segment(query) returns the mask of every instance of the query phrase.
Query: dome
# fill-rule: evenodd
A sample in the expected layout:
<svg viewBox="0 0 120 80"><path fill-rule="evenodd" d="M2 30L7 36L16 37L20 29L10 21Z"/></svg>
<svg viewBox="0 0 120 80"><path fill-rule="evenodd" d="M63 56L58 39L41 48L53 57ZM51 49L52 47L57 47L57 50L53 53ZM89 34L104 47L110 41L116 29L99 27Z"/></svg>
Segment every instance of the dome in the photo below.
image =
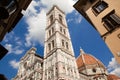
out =
<svg viewBox="0 0 120 80"><path fill-rule="evenodd" d="M77 58L76 62L78 66L78 68L79 68L89 65L95 65L95 64L99 66L100 67L101 67L105 69L105 68L102 62L101 62L96 58L93 56L89 54L85 54L85 52L81 49L80 48L80 53L81 53L79 57Z"/></svg>

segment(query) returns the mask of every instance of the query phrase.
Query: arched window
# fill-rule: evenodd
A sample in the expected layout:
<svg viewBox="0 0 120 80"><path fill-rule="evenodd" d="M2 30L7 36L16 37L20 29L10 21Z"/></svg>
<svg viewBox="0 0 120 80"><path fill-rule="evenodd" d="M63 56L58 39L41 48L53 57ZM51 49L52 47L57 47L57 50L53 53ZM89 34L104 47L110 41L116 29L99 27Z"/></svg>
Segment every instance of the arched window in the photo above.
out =
<svg viewBox="0 0 120 80"><path fill-rule="evenodd" d="M59 14L59 20L62 24L62 15Z"/></svg>
<svg viewBox="0 0 120 80"><path fill-rule="evenodd" d="M52 48L54 48L54 40L52 40Z"/></svg>
<svg viewBox="0 0 120 80"><path fill-rule="evenodd" d="M62 46L64 47L65 46L64 41L62 38Z"/></svg>
<svg viewBox="0 0 120 80"><path fill-rule="evenodd" d="M51 49L51 44L49 42L48 46L49 52Z"/></svg>
<svg viewBox="0 0 120 80"><path fill-rule="evenodd" d="M66 34L66 30L64 28L63 30L64 34Z"/></svg>
<svg viewBox="0 0 120 80"><path fill-rule="evenodd" d="M51 30L49 30L49 36L51 36Z"/></svg>
<svg viewBox="0 0 120 80"><path fill-rule="evenodd" d="M54 22L53 21L53 15L51 15L50 18L50 23Z"/></svg>
<svg viewBox="0 0 120 80"><path fill-rule="evenodd" d="M69 49L68 44L68 42L66 42L66 49Z"/></svg>
<svg viewBox="0 0 120 80"><path fill-rule="evenodd" d="M54 27L52 27L52 33L54 33Z"/></svg>
<svg viewBox="0 0 120 80"><path fill-rule="evenodd" d="M62 27L60 25L60 32L62 32Z"/></svg>

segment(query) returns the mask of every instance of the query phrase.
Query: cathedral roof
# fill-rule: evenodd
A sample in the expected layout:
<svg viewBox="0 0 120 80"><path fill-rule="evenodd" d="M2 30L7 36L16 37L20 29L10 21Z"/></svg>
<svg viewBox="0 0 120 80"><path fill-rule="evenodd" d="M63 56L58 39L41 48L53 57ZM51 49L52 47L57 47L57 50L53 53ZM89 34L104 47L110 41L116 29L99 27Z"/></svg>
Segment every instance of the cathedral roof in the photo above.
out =
<svg viewBox="0 0 120 80"><path fill-rule="evenodd" d="M119 80L120 78L120 77L117 76L113 74L109 74L107 77L108 80Z"/></svg>
<svg viewBox="0 0 120 80"><path fill-rule="evenodd" d="M93 56L89 54L87 54L81 49L80 48L80 53L81 53L79 57L78 57L76 61L78 66L78 68L79 68L89 65L94 65L95 64L99 66L99 67L103 67L105 70L105 68L102 62L101 62L96 58Z"/></svg>

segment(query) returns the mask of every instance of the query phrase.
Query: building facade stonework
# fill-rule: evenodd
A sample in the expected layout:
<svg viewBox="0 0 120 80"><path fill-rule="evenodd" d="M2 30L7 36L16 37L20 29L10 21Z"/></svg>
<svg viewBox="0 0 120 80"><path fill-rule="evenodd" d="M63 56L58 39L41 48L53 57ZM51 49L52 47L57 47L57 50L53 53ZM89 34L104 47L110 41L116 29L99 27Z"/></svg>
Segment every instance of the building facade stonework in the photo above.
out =
<svg viewBox="0 0 120 80"><path fill-rule="evenodd" d="M46 32L45 41L44 56L43 73L43 80L77 80L79 79L79 75L78 73L76 61L75 59L73 50L70 37L66 21L65 17L65 13L62 11L56 6L54 6L47 14L47 23Z"/></svg>
<svg viewBox="0 0 120 80"><path fill-rule="evenodd" d="M51 10L47 13L47 26L45 30L46 34L45 37L44 56L45 57L42 57L37 54L36 55L36 50L35 48L31 48L25 55L25 56L21 58L19 67L17 75L12 79L15 80L108 80L107 78L108 74L106 69L104 65L97 59L91 55L87 54L81 49L80 50L80 54L76 60L74 54L74 53L70 37L66 21L65 17L65 13L56 6L53 6ZM109 79L111 77L110 75Z"/></svg>
<svg viewBox="0 0 120 80"><path fill-rule="evenodd" d="M19 65L19 67L17 75L16 74L15 78L12 79L15 80L42 80L43 68L43 57L42 57L37 54L36 53L36 48L31 48L31 49L27 51L25 55L21 58Z"/></svg>

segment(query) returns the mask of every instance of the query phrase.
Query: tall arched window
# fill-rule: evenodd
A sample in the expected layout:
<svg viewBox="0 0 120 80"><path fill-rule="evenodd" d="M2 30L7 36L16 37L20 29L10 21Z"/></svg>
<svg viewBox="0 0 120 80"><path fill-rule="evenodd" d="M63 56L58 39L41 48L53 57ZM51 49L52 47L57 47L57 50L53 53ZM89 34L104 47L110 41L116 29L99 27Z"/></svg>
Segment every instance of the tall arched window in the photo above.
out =
<svg viewBox="0 0 120 80"><path fill-rule="evenodd" d="M54 48L54 40L52 40L52 48Z"/></svg>
<svg viewBox="0 0 120 80"><path fill-rule="evenodd" d="M64 28L63 30L64 34L66 34L66 30Z"/></svg>
<svg viewBox="0 0 120 80"><path fill-rule="evenodd" d="M65 46L64 41L62 38L62 46L64 47Z"/></svg>
<svg viewBox="0 0 120 80"><path fill-rule="evenodd" d="M51 15L50 18L50 23L54 22L53 21L53 15Z"/></svg>
<svg viewBox="0 0 120 80"><path fill-rule="evenodd" d="M49 42L48 46L49 52L51 49L51 44Z"/></svg>
<svg viewBox="0 0 120 80"><path fill-rule="evenodd" d="M69 49L68 44L68 42L66 42L66 49Z"/></svg>
<svg viewBox="0 0 120 80"><path fill-rule="evenodd" d="M59 14L59 19L62 24L62 15Z"/></svg>
<svg viewBox="0 0 120 80"><path fill-rule="evenodd" d="M51 36L51 30L49 30L49 36Z"/></svg>
<svg viewBox="0 0 120 80"><path fill-rule="evenodd" d="M54 27L52 27L52 33L54 33Z"/></svg>

